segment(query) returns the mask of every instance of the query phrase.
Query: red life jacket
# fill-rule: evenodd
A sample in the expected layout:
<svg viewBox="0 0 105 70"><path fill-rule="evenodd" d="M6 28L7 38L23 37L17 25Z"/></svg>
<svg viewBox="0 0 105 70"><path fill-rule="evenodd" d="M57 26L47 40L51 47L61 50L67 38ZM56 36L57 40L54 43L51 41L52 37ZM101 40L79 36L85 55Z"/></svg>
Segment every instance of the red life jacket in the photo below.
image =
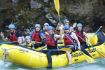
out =
<svg viewBox="0 0 105 70"><path fill-rule="evenodd" d="M77 32L76 35L78 38L81 44L82 43L83 43L85 39L85 34L84 36L81 32Z"/></svg>
<svg viewBox="0 0 105 70"><path fill-rule="evenodd" d="M64 44L67 45L73 45L74 39L69 35L71 34L67 34L63 37L64 41ZM68 37L69 37L69 38L68 39ZM71 40L72 40L72 41L71 42Z"/></svg>
<svg viewBox="0 0 105 70"><path fill-rule="evenodd" d="M46 37L45 41L46 39L45 43L50 47L56 46L54 39L52 38L48 35L46 35Z"/></svg>
<svg viewBox="0 0 105 70"><path fill-rule="evenodd" d="M10 34L8 38L8 40L12 42L17 41L17 39L16 34Z"/></svg>
<svg viewBox="0 0 105 70"><path fill-rule="evenodd" d="M37 42L41 42L40 32L34 32L32 35L32 40L33 40Z"/></svg>

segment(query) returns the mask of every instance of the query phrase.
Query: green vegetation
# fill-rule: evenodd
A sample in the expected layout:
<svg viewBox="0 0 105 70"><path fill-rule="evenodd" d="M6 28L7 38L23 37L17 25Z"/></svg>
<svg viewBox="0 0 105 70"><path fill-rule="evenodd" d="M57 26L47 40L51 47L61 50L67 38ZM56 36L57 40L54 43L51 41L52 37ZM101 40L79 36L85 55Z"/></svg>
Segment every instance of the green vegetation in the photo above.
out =
<svg viewBox="0 0 105 70"><path fill-rule="evenodd" d="M2 27L2 24L6 23L4 21L8 19L10 19L10 21L15 22L16 22L18 27L25 27L23 26L27 27L31 25L30 24L32 25L36 22L40 22L42 24L47 20L40 21L43 19L39 17L41 17L45 16L45 12L48 13L48 12L56 14L55 11L54 7L53 0L48 0L48 2L44 2L44 0L43 1L41 0L35 0L36 3L38 3L37 8L31 8L30 5L30 1L32 0L18 0L18 4L17 2L14 6L11 1L5 0L3 0L0 4L0 27ZM80 21L84 23L86 25L90 25L92 27L96 25L97 25L96 27L100 25L105 26L105 9L104 11L105 5L105 0L77 0L79 1L75 0L60 0L61 8L61 15L65 15L67 17L72 21L70 22L76 21ZM98 19L100 21L95 21ZM47 11L44 10L48 9L47 10Z"/></svg>

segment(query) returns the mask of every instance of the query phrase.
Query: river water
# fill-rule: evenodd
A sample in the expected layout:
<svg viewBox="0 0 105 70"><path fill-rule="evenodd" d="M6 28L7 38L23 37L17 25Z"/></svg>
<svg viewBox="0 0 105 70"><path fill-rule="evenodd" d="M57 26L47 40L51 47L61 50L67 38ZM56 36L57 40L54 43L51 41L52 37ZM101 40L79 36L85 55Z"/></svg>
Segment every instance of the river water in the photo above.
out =
<svg viewBox="0 0 105 70"><path fill-rule="evenodd" d="M101 59L97 59L96 58L95 63L89 64L86 62L76 64L70 65L63 67L57 68L53 68L50 70L105 70L105 59L103 58ZM31 69L23 67L19 65L15 65L11 63L2 61L0 61L0 70L49 70L51 69L44 68L40 68L38 69L39 68L35 69Z"/></svg>

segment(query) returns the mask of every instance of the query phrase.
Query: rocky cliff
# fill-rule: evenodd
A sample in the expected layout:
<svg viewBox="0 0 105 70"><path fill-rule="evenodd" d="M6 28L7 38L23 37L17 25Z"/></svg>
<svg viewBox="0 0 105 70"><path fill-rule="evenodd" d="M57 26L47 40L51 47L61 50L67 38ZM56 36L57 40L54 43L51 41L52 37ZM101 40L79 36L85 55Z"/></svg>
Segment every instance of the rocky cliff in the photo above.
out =
<svg viewBox="0 0 105 70"><path fill-rule="evenodd" d="M24 25L26 25L30 23L34 22L38 20L42 20L41 16L44 16L45 12L55 12L53 1L54 0L42 0L44 1L40 0L16 0L14 3L14 0L2 0L0 3L0 23L4 23L3 24L8 21L10 22L13 21L18 21L20 23L24 23ZM70 19L70 21L80 21L82 22L86 25L90 25L92 28L93 26L95 31L99 26L103 25L101 26L105 27L105 0L60 0L61 8L61 16L62 14L64 15ZM18 20L17 18L18 16ZM35 2L32 2L33 1Z"/></svg>

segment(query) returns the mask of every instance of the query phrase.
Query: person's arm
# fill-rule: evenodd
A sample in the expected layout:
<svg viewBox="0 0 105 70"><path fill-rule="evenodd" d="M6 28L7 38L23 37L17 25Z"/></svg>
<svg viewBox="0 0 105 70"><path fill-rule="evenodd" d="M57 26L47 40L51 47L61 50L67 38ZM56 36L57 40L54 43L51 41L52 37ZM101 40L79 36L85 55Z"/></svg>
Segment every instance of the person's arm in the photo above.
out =
<svg viewBox="0 0 105 70"><path fill-rule="evenodd" d="M1 32L0 35L3 41L8 41L8 35L6 38L3 32Z"/></svg>
<svg viewBox="0 0 105 70"><path fill-rule="evenodd" d="M4 38L4 33L2 32L0 32L0 35L3 40L4 40L5 36Z"/></svg>
<svg viewBox="0 0 105 70"><path fill-rule="evenodd" d="M45 34L44 33L40 33L41 40L41 44L42 42L44 45L45 41Z"/></svg>
<svg viewBox="0 0 105 70"><path fill-rule="evenodd" d="M64 28L63 24L61 24L60 29L60 35L64 34L64 29L62 28Z"/></svg>
<svg viewBox="0 0 105 70"><path fill-rule="evenodd" d="M76 41L78 45L78 48L81 50L80 42L79 42L78 38L74 32L73 35L73 36Z"/></svg>

